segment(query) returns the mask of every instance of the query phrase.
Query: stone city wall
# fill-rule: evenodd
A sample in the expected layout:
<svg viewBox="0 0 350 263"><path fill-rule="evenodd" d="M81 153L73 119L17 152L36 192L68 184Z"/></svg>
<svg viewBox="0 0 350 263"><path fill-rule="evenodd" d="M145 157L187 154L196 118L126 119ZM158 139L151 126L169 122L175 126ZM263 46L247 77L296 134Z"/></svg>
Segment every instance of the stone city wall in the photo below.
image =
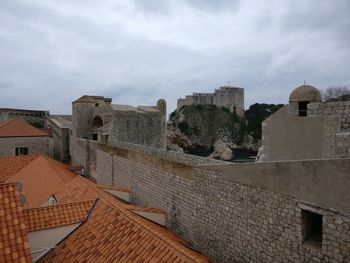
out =
<svg viewBox="0 0 350 263"><path fill-rule="evenodd" d="M43 154L52 157L53 153L51 138L49 137L3 137L5 138L0 138L0 156L15 156L15 148L18 147L27 147L28 149L28 154Z"/></svg>
<svg viewBox="0 0 350 263"><path fill-rule="evenodd" d="M97 145L97 182L129 188L132 195L132 203L145 206L162 208L167 212L166 225L188 241L191 247L207 255L215 262L350 262L350 195L349 191L350 179L347 175L350 168L350 160L302 161L253 164L228 164L223 162L196 164L193 159L184 164L180 159L166 159L136 147L114 147ZM303 227L302 210L311 211L323 216L321 247L303 243L302 236Z"/></svg>
<svg viewBox="0 0 350 263"><path fill-rule="evenodd" d="M308 105L308 117L325 117L324 139L324 143L323 156L326 158L346 158L350 157L350 104L349 100L344 102L315 103Z"/></svg>

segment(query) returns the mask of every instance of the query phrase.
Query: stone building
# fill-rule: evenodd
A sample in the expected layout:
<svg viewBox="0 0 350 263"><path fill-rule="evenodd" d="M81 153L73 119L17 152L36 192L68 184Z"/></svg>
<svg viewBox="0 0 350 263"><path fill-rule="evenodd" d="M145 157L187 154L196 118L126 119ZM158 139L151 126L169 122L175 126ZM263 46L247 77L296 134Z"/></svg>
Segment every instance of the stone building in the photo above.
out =
<svg viewBox="0 0 350 263"><path fill-rule="evenodd" d="M184 99L182 98L178 99L177 104L178 111L182 106L187 105L215 105L219 107L224 107L229 108L231 112L236 112L241 117L244 113L244 89L235 87L224 86L216 89L214 93L193 93L193 95L187 95Z"/></svg>
<svg viewBox="0 0 350 263"><path fill-rule="evenodd" d="M310 85L302 85L291 92L289 99L289 103L272 115L262 123L262 148L260 154L259 161L297 160L308 159L341 158L346 158L350 157L350 101L340 102L322 102L320 91Z"/></svg>
<svg viewBox="0 0 350 263"><path fill-rule="evenodd" d="M12 118L7 120L0 123L0 156L28 155L29 154L44 154L52 157L52 145L50 136L47 132L34 127L25 121L20 118Z"/></svg>
<svg viewBox="0 0 350 263"><path fill-rule="evenodd" d="M50 115L52 116L47 116L46 120L46 124L51 133L53 144L53 157L54 159L65 163L70 162L69 141L70 132L72 128L72 122L70 118L66 116L54 115Z"/></svg>
<svg viewBox="0 0 350 263"><path fill-rule="evenodd" d="M122 141L154 147L161 148L166 148L166 138L165 131L166 117L166 104L165 100L159 100L156 106L142 106L134 107L127 105L122 105L112 104L112 99L99 96L86 96L86 95L73 102L73 136L77 138L83 138L96 141L100 140L106 143L110 141Z"/></svg>
<svg viewBox="0 0 350 263"><path fill-rule="evenodd" d="M72 103L73 110L72 121L72 128L70 136L70 152L72 159L72 165L84 166L86 174L96 178L96 148L97 142L111 145L119 141L148 146L150 147L166 149L166 102L162 99L158 100L157 105L153 106L142 106L134 107L127 105L120 105L112 104L112 99L99 96L89 96L85 95Z"/></svg>

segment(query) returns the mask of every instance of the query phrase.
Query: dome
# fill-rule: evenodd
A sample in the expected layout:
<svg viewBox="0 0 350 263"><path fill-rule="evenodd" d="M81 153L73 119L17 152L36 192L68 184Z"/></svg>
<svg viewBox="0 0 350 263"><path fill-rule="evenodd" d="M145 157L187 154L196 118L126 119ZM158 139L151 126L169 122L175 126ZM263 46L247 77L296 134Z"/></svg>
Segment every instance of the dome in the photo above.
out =
<svg viewBox="0 0 350 263"><path fill-rule="evenodd" d="M312 86L308 85L302 85L292 91L289 98L289 102L293 102L308 101L312 103L315 102L321 102L321 94L319 90Z"/></svg>

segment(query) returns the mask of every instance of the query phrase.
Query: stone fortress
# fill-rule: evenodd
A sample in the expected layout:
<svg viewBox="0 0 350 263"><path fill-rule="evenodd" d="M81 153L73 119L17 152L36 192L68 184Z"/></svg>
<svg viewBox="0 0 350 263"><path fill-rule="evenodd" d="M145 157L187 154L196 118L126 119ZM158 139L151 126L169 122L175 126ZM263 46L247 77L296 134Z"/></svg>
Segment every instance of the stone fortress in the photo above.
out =
<svg viewBox="0 0 350 263"><path fill-rule="evenodd" d="M244 112L244 89L242 88L225 86L218 89L215 89L215 93L193 93L193 95L187 95L183 98L178 99L177 104L178 111L182 106L187 105L215 105L219 107L224 107L229 108L231 112L236 112L239 116L243 116Z"/></svg>
<svg viewBox="0 0 350 263"><path fill-rule="evenodd" d="M59 129L68 129L68 144L72 165L84 169L84 175L102 185L121 187L130 190L130 203L137 205L162 208L166 212L165 225L189 242L190 247L210 257L212 262L268 262L317 262L331 263L350 262L350 167L348 131L348 120L350 116L350 103L322 104L316 90L304 86L292 93L289 104L266 120L263 129L264 158L270 158L268 162L236 164L165 150L165 101L159 99L156 106L138 107L111 104L111 99L98 96L83 96L72 103L73 113L71 125L65 124L57 117L49 123L56 129L52 136L63 136ZM312 148L304 153L289 153L300 149L290 144L304 145L304 136L312 139L311 143L303 146ZM315 138L308 136L308 120L322 130L312 130ZM277 156L274 152L279 143L287 148ZM277 162L273 159L288 152L287 156ZM276 126L281 133L272 134Z"/></svg>

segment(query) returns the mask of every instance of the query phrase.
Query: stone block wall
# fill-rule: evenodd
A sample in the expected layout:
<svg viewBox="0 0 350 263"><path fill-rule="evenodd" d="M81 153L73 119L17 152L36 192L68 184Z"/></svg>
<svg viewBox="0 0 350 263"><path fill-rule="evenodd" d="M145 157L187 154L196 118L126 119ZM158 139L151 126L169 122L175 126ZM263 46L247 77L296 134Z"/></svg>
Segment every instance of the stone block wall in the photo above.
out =
<svg viewBox="0 0 350 263"><path fill-rule="evenodd" d="M52 157L52 145L50 139L50 137L12 137L6 138L8 137L4 138L0 138L0 156L15 156L15 148L18 147L28 147L28 154L43 154Z"/></svg>
<svg viewBox="0 0 350 263"><path fill-rule="evenodd" d="M308 117L324 117L326 122L324 128L325 134L323 154L324 158L343 158L350 157L350 104L349 100L344 102L315 103L308 105Z"/></svg>
<svg viewBox="0 0 350 263"><path fill-rule="evenodd" d="M160 165L164 160L150 159L148 163L139 161L135 154L140 154L143 161L145 152L128 150L134 154L126 153L124 148L115 148L114 152L98 147L97 152L97 183L114 185L129 188L131 192L132 203L145 206L162 208L167 212L166 225L188 241L191 247L207 255L215 262L350 262L350 216L340 208L333 208L300 199L300 192L297 196L269 190L270 185L278 185L278 178L285 176L291 180L288 170L303 169L309 165L296 163L290 167L286 161L285 166L277 165L271 170L277 183L267 183L267 187L261 187L251 178L252 183L247 183L245 176L250 178L250 174L244 170L241 181L230 178L232 174L239 174L233 166L225 164L189 165L182 173L169 163L165 166ZM323 238L321 247L303 244L302 235L302 210L316 212L323 216ZM251 173L259 177L267 176L263 169L259 166L252 167ZM346 166L335 168L331 165L332 170L338 170L341 177L349 164L349 159ZM313 164L323 170L328 164L321 162ZM343 185L349 185L349 181L344 180ZM310 187L306 179L306 189ZM321 180L316 172L317 179L310 180ZM331 190L332 182L328 182ZM339 192L346 191L342 188ZM344 194L348 200L348 195Z"/></svg>

